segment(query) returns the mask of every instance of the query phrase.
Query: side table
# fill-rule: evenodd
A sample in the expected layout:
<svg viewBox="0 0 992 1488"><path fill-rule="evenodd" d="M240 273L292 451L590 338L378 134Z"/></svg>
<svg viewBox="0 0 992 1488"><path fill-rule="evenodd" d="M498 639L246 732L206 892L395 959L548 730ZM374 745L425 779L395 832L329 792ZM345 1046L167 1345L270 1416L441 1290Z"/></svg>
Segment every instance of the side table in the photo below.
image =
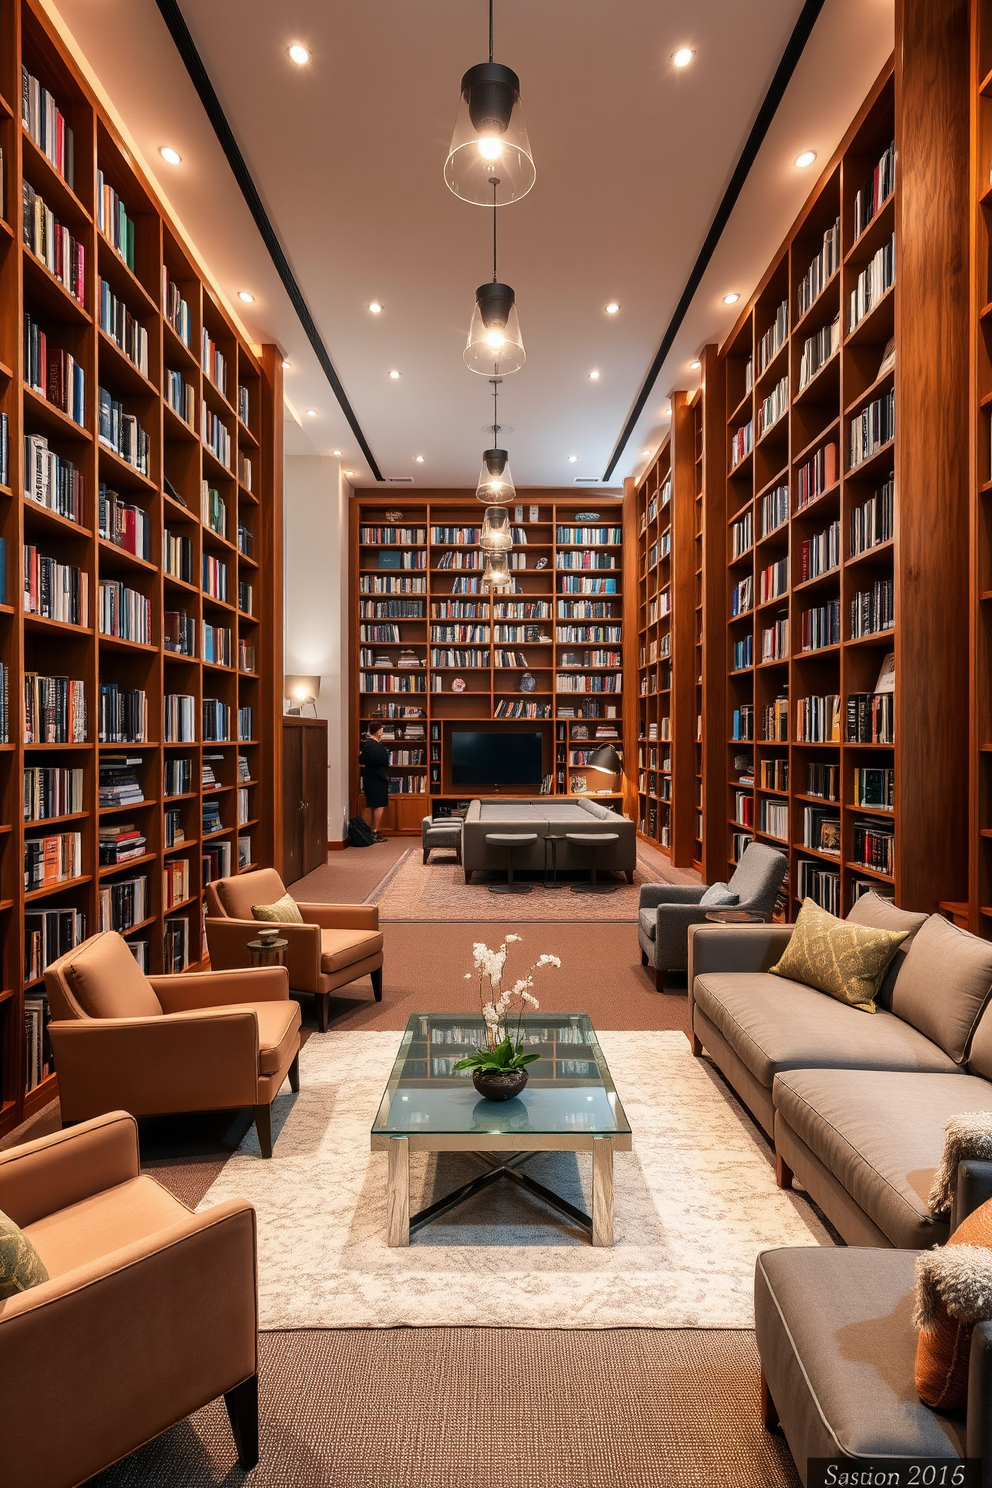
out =
<svg viewBox="0 0 992 1488"><path fill-rule="evenodd" d="M288 946L288 940L280 938L265 940L258 939L247 942L247 948L250 954L250 966L255 967L285 966L285 953Z"/></svg>
<svg viewBox="0 0 992 1488"><path fill-rule="evenodd" d="M560 834L547 834L544 839L545 847L544 887L555 890L565 889L565 885L559 883L557 879L557 856L558 844L565 839L565 833ZM549 859L552 872L552 882L548 882Z"/></svg>

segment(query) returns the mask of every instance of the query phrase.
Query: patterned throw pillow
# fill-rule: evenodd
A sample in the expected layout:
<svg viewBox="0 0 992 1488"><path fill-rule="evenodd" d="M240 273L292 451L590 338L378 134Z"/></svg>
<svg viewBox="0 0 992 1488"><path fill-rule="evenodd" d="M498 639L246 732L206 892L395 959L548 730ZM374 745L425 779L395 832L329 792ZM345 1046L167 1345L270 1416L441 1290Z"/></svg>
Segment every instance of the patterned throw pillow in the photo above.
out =
<svg viewBox="0 0 992 1488"><path fill-rule="evenodd" d="M0 1210L0 1300L7 1299L41 1284L49 1279L49 1272L33 1244L14 1221Z"/></svg>
<svg viewBox="0 0 992 1488"><path fill-rule="evenodd" d="M967 1405L969 1356L974 1323L992 1318L992 1201L987 1201L966 1218L942 1248L923 1252L917 1259L916 1309L914 1321L920 1330L915 1367L916 1390L923 1402L943 1410L964 1409Z"/></svg>
<svg viewBox="0 0 992 1488"><path fill-rule="evenodd" d="M287 894L271 905L252 905L252 917L257 921L284 923L305 923L296 902Z"/></svg>
<svg viewBox="0 0 992 1488"><path fill-rule="evenodd" d="M772 974L798 981L824 992L849 1005L871 1013L876 1011L875 998L889 964L908 932L883 931L836 918L808 898L803 903L788 945L782 957L770 970Z"/></svg>

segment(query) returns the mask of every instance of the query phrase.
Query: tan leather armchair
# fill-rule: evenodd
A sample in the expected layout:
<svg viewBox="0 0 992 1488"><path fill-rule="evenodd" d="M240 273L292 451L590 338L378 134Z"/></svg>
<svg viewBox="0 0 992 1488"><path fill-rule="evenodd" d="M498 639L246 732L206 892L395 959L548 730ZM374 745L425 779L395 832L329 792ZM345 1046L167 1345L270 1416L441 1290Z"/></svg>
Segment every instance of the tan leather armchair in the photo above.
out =
<svg viewBox="0 0 992 1488"><path fill-rule="evenodd" d="M378 925L378 907L363 905L298 903L305 924L278 923L279 936L289 941L286 953L290 987L295 991L314 995L319 1031L327 1031L331 992L369 974L376 1002L382 999L383 938ZM288 893L275 869L263 869L210 883L206 888L206 930L211 963L217 969L241 968L251 964L246 942L257 939L262 923L252 918L252 905L274 903Z"/></svg>
<svg viewBox="0 0 992 1488"><path fill-rule="evenodd" d="M250 1470L258 1460L256 1241L254 1208L244 1200L228 1200L197 1216L139 1168L137 1124L131 1115L119 1111L0 1153L0 1207L27 1233L48 1269L49 1281L0 1302L0 1459L3 1488L70 1488L84 1482L223 1393L242 1469Z"/></svg>
<svg viewBox="0 0 992 1488"><path fill-rule="evenodd" d="M118 1108L142 1115L252 1107L262 1156L271 1157L271 1104L288 1075L292 1090L299 1089L300 1008L290 997L286 970L274 968L147 977L139 969L123 938L115 932L100 932L55 961L44 974L53 1019L49 1029L58 1077L63 1122L80 1121Z"/></svg>

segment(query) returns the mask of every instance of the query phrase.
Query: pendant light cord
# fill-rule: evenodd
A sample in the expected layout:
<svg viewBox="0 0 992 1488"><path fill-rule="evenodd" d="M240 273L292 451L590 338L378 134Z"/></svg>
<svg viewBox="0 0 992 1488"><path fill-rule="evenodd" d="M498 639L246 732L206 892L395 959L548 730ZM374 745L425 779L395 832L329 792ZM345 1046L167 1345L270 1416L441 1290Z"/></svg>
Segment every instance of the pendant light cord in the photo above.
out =
<svg viewBox="0 0 992 1488"><path fill-rule="evenodd" d="M494 408L494 421L493 430L494 446L498 444L499 429L498 418L498 388L500 379L494 378L491 380L493 388Z"/></svg>
<svg viewBox="0 0 992 1488"><path fill-rule="evenodd" d="M497 265L497 220L498 210L496 196L498 187L498 183L495 179L493 182L493 193L494 197L493 206L493 283L496 283L498 278Z"/></svg>
<svg viewBox="0 0 992 1488"><path fill-rule="evenodd" d="M493 61L494 50L493 41L494 32L493 27L493 10L494 0L489 0L489 59L490 65Z"/></svg>

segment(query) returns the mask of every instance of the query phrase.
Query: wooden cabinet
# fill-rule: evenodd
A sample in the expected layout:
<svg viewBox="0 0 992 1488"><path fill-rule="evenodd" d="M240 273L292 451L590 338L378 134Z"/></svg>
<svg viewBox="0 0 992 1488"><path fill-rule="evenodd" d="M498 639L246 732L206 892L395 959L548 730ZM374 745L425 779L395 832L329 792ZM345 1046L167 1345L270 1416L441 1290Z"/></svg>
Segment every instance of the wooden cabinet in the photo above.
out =
<svg viewBox="0 0 992 1488"><path fill-rule="evenodd" d="M327 861L327 720L287 717L283 721L283 878L287 886Z"/></svg>

